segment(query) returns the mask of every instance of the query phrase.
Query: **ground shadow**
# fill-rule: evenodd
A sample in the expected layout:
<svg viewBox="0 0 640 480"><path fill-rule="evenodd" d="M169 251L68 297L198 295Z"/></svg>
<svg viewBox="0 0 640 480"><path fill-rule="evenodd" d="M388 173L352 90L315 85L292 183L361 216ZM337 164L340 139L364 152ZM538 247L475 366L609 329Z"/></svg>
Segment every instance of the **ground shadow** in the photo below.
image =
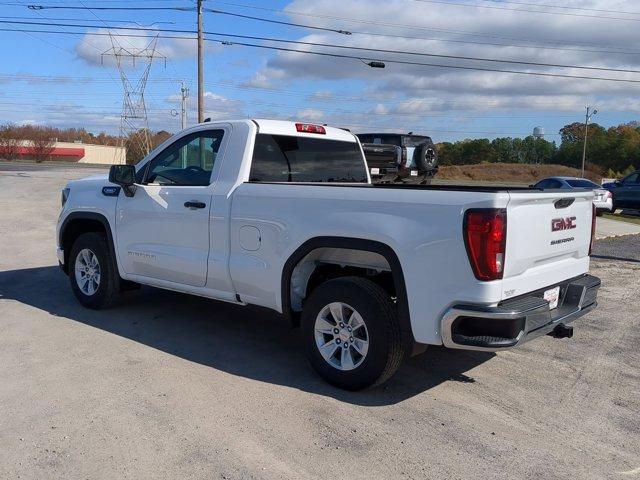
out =
<svg viewBox="0 0 640 480"><path fill-rule="evenodd" d="M426 353L409 359L391 380L382 386L360 392L346 392L332 387L319 379L307 364L301 346L299 329L292 329L287 321L275 312L255 307L242 307L197 297L146 287L126 295L125 302L106 311L91 311L80 306L71 292L67 277L57 267L49 266L0 272L0 299L11 299L56 315L119 335L191 361L233 374L265 382L284 385L359 405L385 405L394 404L421 393L445 381L474 382L464 373L493 357L492 353L447 350L439 347L429 348Z"/></svg>

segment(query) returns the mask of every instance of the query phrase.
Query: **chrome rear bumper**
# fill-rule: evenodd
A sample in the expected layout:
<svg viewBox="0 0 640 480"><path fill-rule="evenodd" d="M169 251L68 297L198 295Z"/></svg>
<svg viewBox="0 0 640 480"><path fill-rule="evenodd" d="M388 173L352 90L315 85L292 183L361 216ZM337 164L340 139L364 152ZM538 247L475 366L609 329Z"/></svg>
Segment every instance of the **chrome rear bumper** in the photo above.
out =
<svg viewBox="0 0 640 480"><path fill-rule="evenodd" d="M597 307L597 292L600 285L600 279L590 275L584 275L556 285L552 285L526 295L502 302L496 306L468 305L456 305L447 310L441 321L443 344L449 348L488 351L495 351L514 347L539 336L553 332L559 326L568 324ZM560 297L558 307L551 310L547 301L542 298L545 290L560 286Z"/></svg>

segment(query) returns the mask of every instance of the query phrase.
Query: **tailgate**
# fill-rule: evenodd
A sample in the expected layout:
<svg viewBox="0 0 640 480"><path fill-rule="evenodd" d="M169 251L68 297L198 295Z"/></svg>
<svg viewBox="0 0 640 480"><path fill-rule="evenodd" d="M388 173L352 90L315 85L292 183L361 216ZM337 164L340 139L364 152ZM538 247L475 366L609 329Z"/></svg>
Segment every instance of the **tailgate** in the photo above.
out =
<svg viewBox="0 0 640 480"><path fill-rule="evenodd" d="M560 192L556 190L552 192L511 191L507 211L507 238L503 284L503 299L527 293L587 273L589 266L589 248L591 239L592 209L593 192Z"/></svg>

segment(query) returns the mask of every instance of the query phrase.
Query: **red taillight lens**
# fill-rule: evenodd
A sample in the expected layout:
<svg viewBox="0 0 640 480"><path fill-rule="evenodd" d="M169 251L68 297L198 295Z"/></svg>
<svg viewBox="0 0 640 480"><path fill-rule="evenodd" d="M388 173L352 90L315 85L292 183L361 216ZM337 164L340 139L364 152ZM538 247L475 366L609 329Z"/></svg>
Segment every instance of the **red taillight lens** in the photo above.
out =
<svg viewBox="0 0 640 480"><path fill-rule="evenodd" d="M595 205L592 204L592 211L591 232L591 239L589 249L589 255L593 254L592 253L593 248L595 240L596 226L597 209L596 209Z"/></svg>
<svg viewBox="0 0 640 480"><path fill-rule="evenodd" d="M506 209L472 209L465 212L464 232L467 251L473 272L477 279L487 281L501 279L503 275L506 241Z"/></svg>
<svg viewBox="0 0 640 480"><path fill-rule="evenodd" d="M326 131L323 125L307 124L297 123L295 124L297 132L309 133L322 134L326 134Z"/></svg>

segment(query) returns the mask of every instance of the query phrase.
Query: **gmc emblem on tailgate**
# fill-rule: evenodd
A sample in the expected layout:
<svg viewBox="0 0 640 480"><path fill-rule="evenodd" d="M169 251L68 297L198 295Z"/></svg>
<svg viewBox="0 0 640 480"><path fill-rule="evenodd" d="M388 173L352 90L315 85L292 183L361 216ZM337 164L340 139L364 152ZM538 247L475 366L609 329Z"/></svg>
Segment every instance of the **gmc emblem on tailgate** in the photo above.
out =
<svg viewBox="0 0 640 480"><path fill-rule="evenodd" d="M572 229L576 228L576 223L575 225L576 217L575 216L571 217L552 219L551 224L551 228L553 232Z"/></svg>

